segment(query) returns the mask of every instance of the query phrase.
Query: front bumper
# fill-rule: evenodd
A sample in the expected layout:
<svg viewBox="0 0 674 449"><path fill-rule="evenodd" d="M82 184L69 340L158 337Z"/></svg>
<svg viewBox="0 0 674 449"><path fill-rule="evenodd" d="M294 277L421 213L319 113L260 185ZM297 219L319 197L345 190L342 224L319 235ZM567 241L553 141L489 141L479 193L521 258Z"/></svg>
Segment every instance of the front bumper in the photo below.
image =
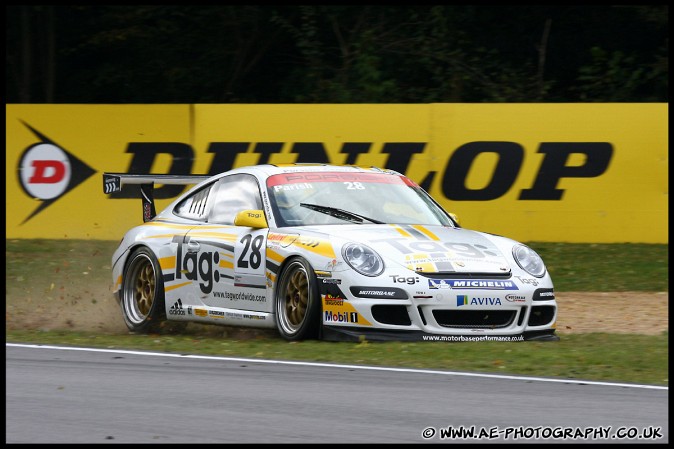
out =
<svg viewBox="0 0 674 449"><path fill-rule="evenodd" d="M358 342L366 341L371 342L400 341L417 342L417 341L440 342L465 342L488 341L504 341L508 342L527 341L559 341L560 339L555 330L529 331L518 335L508 336L470 335L443 335L433 334L421 331L390 330L329 326L322 326L320 338L325 341L335 341Z"/></svg>
<svg viewBox="0 0 674 449"><path fill-rule="evenodd" d="M488 337L505 340L520 337L529 340L554 334L557 312L557 307L552 287L532 286L512 282L509 290L471 290L458 288L439 290L426 290L415 285L409 287L357 287L323 281L319 287L322 298L322 322L326 339L349 340L364 338L375 340L449 340L463 336L473 339ZM391 298L382 299L387 293Z"/></svg>

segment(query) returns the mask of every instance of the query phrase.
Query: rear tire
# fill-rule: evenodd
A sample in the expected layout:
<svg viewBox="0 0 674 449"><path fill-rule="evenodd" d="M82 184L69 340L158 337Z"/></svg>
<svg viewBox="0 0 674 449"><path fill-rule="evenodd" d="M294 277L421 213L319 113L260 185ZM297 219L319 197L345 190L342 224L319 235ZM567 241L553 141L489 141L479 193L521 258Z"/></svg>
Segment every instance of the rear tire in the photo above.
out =
<svg viewBox="0 0 674 449"><path fill-rule="evenodd" d="M278 331L286 340L293 341L308 339L316 339L319 334L322 305L316 276L312 267L304 258L296 257L289 261L280 275L275 294L275 318Z"/></svg>
<svg viewBox="0 0 674 449"><path fill-rule="evenodd" d="M121 290L121 305L125 323L131 332L150 333L158 332L166 320L164 289L161 269L155 256L148 248L143 247L133 251L128 260L123 275Z"/></svg>

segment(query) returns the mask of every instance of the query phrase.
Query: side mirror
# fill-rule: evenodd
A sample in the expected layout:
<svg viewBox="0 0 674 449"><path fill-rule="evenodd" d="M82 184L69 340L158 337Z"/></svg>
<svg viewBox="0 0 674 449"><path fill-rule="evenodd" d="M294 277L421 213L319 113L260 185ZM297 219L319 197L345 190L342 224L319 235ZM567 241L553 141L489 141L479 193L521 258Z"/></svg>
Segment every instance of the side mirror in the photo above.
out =
<svg viewBox="0 0 674 449"><path fill-rule="evenodd" d="M234 225L238 226L249 227L259 229L269 227L265 216L263 210L243 210L236 214L234 221Z"/></svg>

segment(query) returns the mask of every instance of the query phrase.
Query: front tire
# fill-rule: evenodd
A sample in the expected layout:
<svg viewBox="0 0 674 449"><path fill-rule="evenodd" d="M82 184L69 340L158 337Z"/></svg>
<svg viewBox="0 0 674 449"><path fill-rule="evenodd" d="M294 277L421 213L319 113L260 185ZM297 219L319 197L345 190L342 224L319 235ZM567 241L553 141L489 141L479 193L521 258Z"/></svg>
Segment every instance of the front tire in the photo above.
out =
<svg viewBox="0 0 674 449"><path fill-rule="evenodd" d="M318 337L320 325L321 299L316 276L312 267L305 259L297 257L290 260L281 273L275 295L275 314L276 324L279 332L286 340L293 341L308 339L314 339Z"/></svg>
<svg viewBox="0 0 674 449"><path fill-rule="evenodd" d="M132 332L147 333L158 332L166 319L164 289L160 266L154 255L146 246L133 251L129 258L124 271L121 290L121 305L125 323Z"/></svg>

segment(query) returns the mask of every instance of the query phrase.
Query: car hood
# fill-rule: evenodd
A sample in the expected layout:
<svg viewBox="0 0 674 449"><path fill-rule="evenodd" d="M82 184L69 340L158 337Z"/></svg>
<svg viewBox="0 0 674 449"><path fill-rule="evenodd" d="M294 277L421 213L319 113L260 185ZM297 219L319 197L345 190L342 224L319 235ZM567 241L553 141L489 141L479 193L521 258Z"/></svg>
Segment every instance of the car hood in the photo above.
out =
<svg viewBox="0 0 674 449"><path fill-rule="evenodd" d="M379 253L390 267L392 263L420 273L472 273L505 275L511 272L508 260L487 234L466 229L437 226L403 225L367 225L353 225L331 226L330 234L346 242L353 241L367 245ZM322 232L327 231L324 226Z"/></svg>

